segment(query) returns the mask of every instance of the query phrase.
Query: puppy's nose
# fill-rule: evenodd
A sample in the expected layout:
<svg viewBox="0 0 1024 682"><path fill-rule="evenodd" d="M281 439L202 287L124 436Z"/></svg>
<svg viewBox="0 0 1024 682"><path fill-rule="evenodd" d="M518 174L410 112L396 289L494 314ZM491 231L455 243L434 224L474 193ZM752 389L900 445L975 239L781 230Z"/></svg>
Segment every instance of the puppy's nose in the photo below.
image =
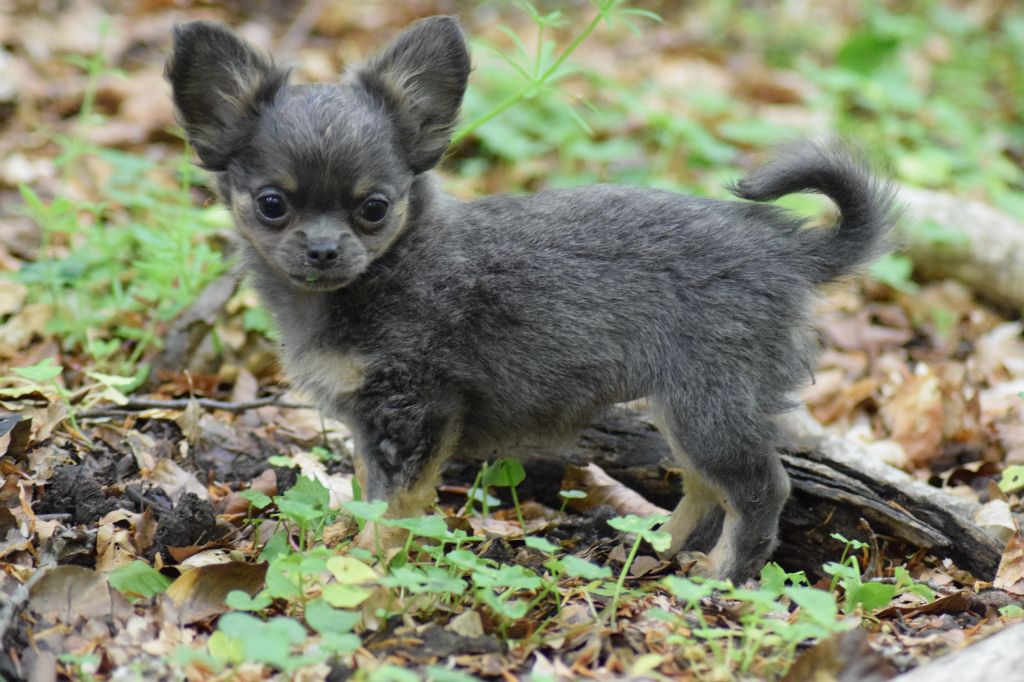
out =
<svg viewBox="0 0 1024 682"><path fill-rule="evenodd" d="M310 265L319 268L326 268L332 266L338 257L338 244L333 241L319 241L307 245L306 258Z"/></svg>

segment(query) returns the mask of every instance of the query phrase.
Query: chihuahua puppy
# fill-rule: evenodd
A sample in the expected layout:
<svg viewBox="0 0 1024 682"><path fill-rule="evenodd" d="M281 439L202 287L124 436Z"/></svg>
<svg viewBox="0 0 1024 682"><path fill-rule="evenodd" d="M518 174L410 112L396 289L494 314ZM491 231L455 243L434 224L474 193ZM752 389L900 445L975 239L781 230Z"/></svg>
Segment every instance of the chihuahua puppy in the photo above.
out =
<svg viewBox="0 0 1024 682"><path fill-rule="evenodd" d="M690 197L640 187L596 186L462 202L443 193L430 173L449 145L470 71L470 57L457 19L437 16L415 23L376 57L350 70L338 83L289 86L287 72L221 26L201 21L177 27L166 71L181 124L236 221L243 258L255 285L280 327L284 368L292 383L314 395L322 411L350 425L365 497L386 500L397 517L417 513L432 501L441 464L455 452L486 453L518 439L569 435L611 404L646 397L684 475L684 497L665 527L673 537L667 555L688 548L708 549L712 574L740 581L756 573L771 553L790 484L776 452L779 414L790 406L790 394L810 375L813 343L808 316L814 288L877 256L893 221L892 191L841 145L797 144L735 185L739 197L762 203L793 192L822 192L838 205L842 219L831 229L807 229L800 219L772 205Z"/></svg>

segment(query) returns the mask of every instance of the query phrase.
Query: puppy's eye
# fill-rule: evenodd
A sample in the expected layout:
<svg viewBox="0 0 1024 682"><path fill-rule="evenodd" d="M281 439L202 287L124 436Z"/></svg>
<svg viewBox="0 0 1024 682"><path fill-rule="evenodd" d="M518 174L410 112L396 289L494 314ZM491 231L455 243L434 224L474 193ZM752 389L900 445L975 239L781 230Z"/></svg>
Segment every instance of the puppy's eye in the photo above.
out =
<svg viewBox="0 0 1024 682"><path fill-rule="evenodd" d="M264 223L270 226L277 226L282 224L289 216L289 208L288 203L284 195L280 191L273 189L263 189L255 196L255 205L258 218Z"/></svg>
<svg viewBox="0 0 1024 682"><path fill-rule="evenodd" d="M360 210L360 215L363 220L369 223L377 223L381 221L386 217L389 207L388 201L380 197L370 197L362 206Z"/></svg>

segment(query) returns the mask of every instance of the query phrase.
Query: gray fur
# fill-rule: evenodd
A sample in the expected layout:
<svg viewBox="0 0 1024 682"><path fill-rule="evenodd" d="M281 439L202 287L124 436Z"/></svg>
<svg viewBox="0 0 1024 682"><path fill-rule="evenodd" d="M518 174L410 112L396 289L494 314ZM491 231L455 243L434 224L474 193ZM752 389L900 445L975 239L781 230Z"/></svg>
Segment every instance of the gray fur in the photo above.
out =
<svg viewBox="0 0 1024 682"><path fill-rule="evenodd" d="M790 406L789 396L812 376L813 345L808 316L814 286L849 271L877 253L892 223L892 193L841 145L797 144L738 184L739 195L762 202L795 191L821 191L837 202L843 217L834 229L806 230L801 220L772 205L696 198L644 188L597 186L460 202L442 192L429 172L449 140L469 71L468 54L456 20L439 16L416 23L387 50L337 84L280 86L282 72L223 28L199 22L178 28L168 70L180 116L205 164L217 171L220 192L235 214L249 272L282 331L285 367L292 379L315 394L323 410L352 426L368 495L397 503L454 450L487 453L506 442L571 434L609 404L647 396L687 480L687 496L669 523L675 552L689 545L710 546L719 525L725 528L710 554L715 574L740 580L758 570L775 545L778 517L790 487L776 452L776 415ZM267 228L254 214L255 199L268 186L284 190L290 213L284 226ZM391 202L387 218L370 226L365 207L373 196ZM330 265L312 262L312 243L331 245Z"/></svg>

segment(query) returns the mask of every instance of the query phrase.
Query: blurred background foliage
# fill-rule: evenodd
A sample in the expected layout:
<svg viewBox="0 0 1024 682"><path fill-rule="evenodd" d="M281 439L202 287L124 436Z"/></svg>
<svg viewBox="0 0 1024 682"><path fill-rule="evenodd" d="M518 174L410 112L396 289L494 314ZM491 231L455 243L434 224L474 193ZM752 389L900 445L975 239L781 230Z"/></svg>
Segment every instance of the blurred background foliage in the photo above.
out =
<svg viewBox="0 0 1024 682"><path fill-rule="evenodd" d="M294 68L297 81L331 80L421 15L458 13L472 41L475 66L456 143L441 170L451 190L462 198L597 182L640 184L724 197L724 186L758 161L772 145L797 136L846 135L865 147L898 181L980 199L1024 219L1024 73L1024 10L1013 0L746 1L712 0L691 3L611 0L530 3L415 0L404 3L322 2L98 2L5 0L0 31L0 209L0 268L15 288L0 316L31 305L38 314L19 321L21 334L40 334L52 341L45 351L24 352L15 333L0 344L0 359L23 362L56 350L122 375L144 376L140 363L158 351L166 328L224 268L230 220L214 203L176 128L161 71L173 23L194 18L223 20ZM213 336L214 351L243 348L247 333L273 335L266 317L243 296L233 305L243 321L241 330L224 328ZM909 286L914 264L898 257L875 267L876 276L895 286ZM811 215L821 213L826 203L815 196L793 196L782 203Z"/></svg>

